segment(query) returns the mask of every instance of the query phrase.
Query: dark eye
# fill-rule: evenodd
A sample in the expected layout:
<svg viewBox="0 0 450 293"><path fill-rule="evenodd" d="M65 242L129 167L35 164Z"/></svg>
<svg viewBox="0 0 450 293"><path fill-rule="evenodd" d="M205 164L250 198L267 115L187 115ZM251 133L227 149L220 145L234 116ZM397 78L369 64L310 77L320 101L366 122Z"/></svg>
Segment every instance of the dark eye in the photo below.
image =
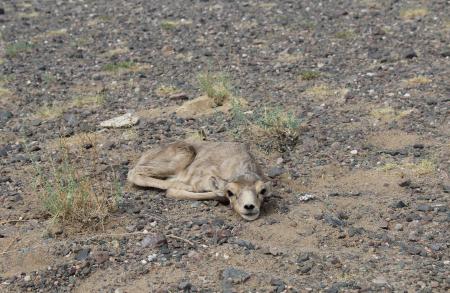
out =
<svg viewBox="0 0 450 293"><path fill-rule="evenodd" d="M260 193L261 195L265 195L267 192L267 188L266 190L265 188L261 190Z"/></svg>
<svg viewBox="0 0 450 293"><path fill-rule="evenodd" d="M234 195L234 193L229 190L227 190L227 196L229 197L233 197Z"/></svg>

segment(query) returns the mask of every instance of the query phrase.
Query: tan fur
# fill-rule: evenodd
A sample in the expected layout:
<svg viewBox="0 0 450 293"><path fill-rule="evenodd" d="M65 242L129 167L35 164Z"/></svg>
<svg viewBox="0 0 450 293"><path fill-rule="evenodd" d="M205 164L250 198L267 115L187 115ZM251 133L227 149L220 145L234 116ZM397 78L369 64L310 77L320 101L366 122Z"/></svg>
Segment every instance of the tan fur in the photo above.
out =
<svg viewBox="0 0 450 293"><path fill-rule="evenodd" d="M254 220L259 216L261 203L264 197L270 193L270 185L265 179L258 165L249 152L248 148L245 144L226 142L222 143L210 142L190 142L182 141L153 149L145 153L139 160L134 168L129 171L128 180L136 185L144 187L151 187L165 190L168 197L179 199L202 200L221 200L228 199L235 211L248 220Z"/></svg>

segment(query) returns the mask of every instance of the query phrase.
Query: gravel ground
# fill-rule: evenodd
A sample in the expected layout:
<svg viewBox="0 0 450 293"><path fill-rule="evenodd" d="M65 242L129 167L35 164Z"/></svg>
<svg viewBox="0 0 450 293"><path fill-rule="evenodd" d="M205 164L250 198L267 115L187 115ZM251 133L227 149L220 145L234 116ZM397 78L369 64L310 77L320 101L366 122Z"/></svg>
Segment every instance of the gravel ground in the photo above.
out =
<svg viewBox="0 0 450 293"><path fill-rule="evenodd" d="M450 95L450 1L343 0L339 1L192 1L44 0L40 1L6 0L0 3L0 292L8 292L358 292L447 292L450 288L449 211L450 136L449 117ZM154 145L185 138L202 129L209 141L247 141L273 181L275 194L265 202L261 218L246 223L222 203L177 201L165 198L162 191L135 188L126 183L126 173L142 152ZM51 222L33 185L33 162L50 171L52 157L59 158L57 147L60 136L82 157L95 156L94 174L117 170L124 198L100 230L65 228ZM236 126L230 113L218 111L182 118L173 109L201 95L196 77L207 70L229 74L234 94L247 101L245 116L270 106L288 110L301 122L298 142L280 151L263 146L273 145L279 137L252 136L250 132ZM139 123L129 128L102 128L100 122L131 112L140 118ZM91 146L81 139L85 134L94 138Z"/></svg>

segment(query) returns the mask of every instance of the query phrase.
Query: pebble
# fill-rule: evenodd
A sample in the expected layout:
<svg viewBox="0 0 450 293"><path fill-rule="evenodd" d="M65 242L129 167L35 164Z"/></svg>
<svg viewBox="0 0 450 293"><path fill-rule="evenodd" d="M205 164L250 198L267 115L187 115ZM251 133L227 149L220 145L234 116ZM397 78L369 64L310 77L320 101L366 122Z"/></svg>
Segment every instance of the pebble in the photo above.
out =
<svg viewBox="0 0 450 293"><path fill-rule="evenodd" d="M273 178L277 177L283 174L284 172L284 170L282 168L278 167L272 167L268 172L268 177Z"/></svg>
<svg viewBox="0 0 450 293"><path fill-rule="evenodd" d="M31 281L31 276L27 275L24 277L24 281L27 282Z"/></svg>
<svg viewBox="0 0 450 293"><path fill-rule="evenodd" d="M222 276L223 280L228 281L234 284L237 284L242 283L246 281L250 278L251 274L245 271L231 267L227 268L223 271Z"/></svg>
<svg viewBox="0 0 450 293"><path fill-rule="evenodd" d="M409 49L405 51L404 56L405 59L412 59L418 57L418 56L414 49Z"/></svg>
<svg viewBox="0 0 450 293"><path fill-rule="evenodd" d="M183 290L190 290L192 286L192 284L190 282L186 281L181 281L178 286L178 289Z"/></svg>
<svg viewBox="0 0 450 293"><path fill-rule="evenodd" d="M398 231L402 231L403 229L403 225L399 223L398 223L394 225L394 230Z"/></svg>
<svg viewBox="0 0 450 293"><path fill-rule="evenodd" d="M388 229L389 225L387 221L382 220L381 222L380 220L379 227L382 229Z"/></svg>
<svg viewBox="0 0 450 293"><path fill-rule="evenodd" d="M115 128L130 127L137 124L139 121L139 117L136 116L131 113L126 113L126 114L101 122L100 125L101 127L110 128Z"/></svg>
<svg viewBox="0 0 450 293"><path fill-rule="evenodd" d="M157 233L152 233L144 238L141 242L141 247L144 248L154 248L159 247L167 243L167 239L166 238L163 234Z"/></svg>
<svg viewBox="0 0 450 293"><path fill-rule="evenodd" d="M358 150L354 149L355 150L351 150L350 153L353 155L357 155L358 154Z"/></svg>
<svg viewBox="0 0 450 293"><path fill-rule="evenodd" d="M416 210L419 211L423 212L427 212L432 210L431 206L424 204L420 204L422 205L417 206Z"/></svg>
<svg viewBox="0 0 450 293"><path fill-rule="evenodd" d="M383 285L387 284L387 282L386 278L382 276L379 276L372 280L373 283L377 285Z"/></svg>
<svg viewBox="0 0 450 293"><path fill-rule="evenodd" d="M401 201L398 201L393 204L392 205L393 208L403 208L407 206L404 202L400 200Z"/></svg>
<svg viewBox="0 0 450 293"><path fill-rule="evenodd" d="M152 262L156 260L157 258L157 254L152 254L148 256L147 259L148 262Z"/></svg>
<svg viewBox="0 0 450 293"><path fill-rule="evenodd" d="M106 251L96 251L91 254L91 255L93 259L94 259L96 263L101 264L106 262L109 258L109 253Z"/></svg>
<svg viewBox="0 0 450 293"><path fill-rule="evenodd" d="M80 250L79 250L75 256L75 260L80 261L87 259L89 257L90 249L91 248L84 248Z"/></svg>

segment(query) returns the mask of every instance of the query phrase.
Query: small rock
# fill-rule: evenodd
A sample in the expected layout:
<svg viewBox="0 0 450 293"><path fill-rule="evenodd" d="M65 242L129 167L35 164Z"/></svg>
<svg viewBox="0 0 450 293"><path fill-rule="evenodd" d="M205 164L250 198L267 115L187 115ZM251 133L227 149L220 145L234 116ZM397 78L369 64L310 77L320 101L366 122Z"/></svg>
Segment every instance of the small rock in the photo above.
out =
<svg viewBox="0 0 450 293"><path fill-rule="evenodd" d="M335 228L344 226L345 223L341 220L329 214L325 214L323 218L325 221L327 223L333 227L335 227Z"/></svg>
<svg viewBox="0 0 450 293"><path fill-rule="evenodd" d="M381 222L380 220L379 227L382 229L388 229L389 225L387 221L382 220Z"/></svg>
<svg viewBox="0 0 450 293"><path fill-rule="evenodd" d="M432 210L431 206L426 204L422 204L418 206L417 206L416 210L419 211L423 212L427 212Z"/></svg>
<svg viewBox="0 0 450 293"><path fill-rule="evenodd" d="M101 264L106 262L109 258L109 253L106 251L96 251L92 253L91 256L95 261L96 263Z"/></svg>
<svg viewBox="0 0 450 293"><path fill-rule="evenodd" d="M222 274L222 276L223 280L228 281L234 284L237 284L242 283L246 281L250 278L251 274L246 272L242 270L236 269L232 267L225 269Z"/></svg>
<svg viewBox="0 0 450 293"><path fill-rule="evenodd" d="M393 208L403 208L407 206L404 202L400 200L401 201L396 202L393 204L392 205Z"/></svg>
<svg viewBox="0 0 450 293"><path fill-rule="evenodd" d="M271 255L275 256L279 256L284 254L283 253L279 248L275 247L269 247L268 251Z"/></svg>
<svg viewBox="0 0 450 293"><path fill-rule="evenodd" d="M153 234L146 236L141 242L141 247L144 248L156 248L161 246L167 243L167 239L166 238L163 234L157 233L153 233Z"/></svg>
<svg viewBox="0 0 450 293"><path fill-rule="evenodd" d="M24 277L24 281L27 282L31 281L31 276L27 275Z"/></svg>
<svg viewBox="0 0 450 293"><path fill-rule="evenodd" d="M424 148L424 144L418 143L417 143L413 145L413 148L418 149L423 149Z"/></svg>
<svg viewBox="0 0 450 293"><path fill-rule="evenodd" d="M404 55L405 60L406 59L412 59L418 57L417 54L414 49L407 49Z"/></svg>
<svg viewBox="0 0 450 293"><path fill-rule="evenodd" d="M312 267L313 267L313 263L311 262L308 262L304 263L300 265L299 266L298 271L303 274L306 274L311 271Z"/></svg>
<svg viewBox="0 0 450 293"><path fill-rule="evenodd" d="M196 261L200 260L201 256L199 253L193 250L189 251L189 253L187 254L188 258L190 258Z"/></svg>
<svg viewBox="0 0 450 293"><path fill-rule="evenodd" d="M284 172L284 170L282 168L278 167L272 167L268 172L268 177L273 178L277 177L283 174Z"/></svg>
<svg viewBox="0 0 450 293"><path fill-rule="evenodd" d="M305 202L316 198L316 196L312 194L305 194L301 196L299 196L299 200L303 202Z"/></svg>
<svg viewBox="0 0 450 293"><path fill-rule="evenodd" d="M398 223L394 225L394 230L398 231L402 231L403 229L403 225L399 223Z"/></svg>
<svg viewBox="0 0 450 293"><path fill-rule="evenodd" d="M405 187L410 186L412 182L411 181L410 179L406 180L405 180L399 183L400 188L401 187Z"/></svg>
<svg viewBox="0 0 450 293"><path fill-rule="evenodd" d="M148 262L152 262L156 260L157 258L157 254L152 254L148 256L147 259Z"/></svg>
<svg viewBox="0 0 450 293"><path fill-rule="evenodd" d="M0 8L0 15L4 15L5 13L5 9L1 7Z"/></svg>
<svg viewBox="0 0 450 293"><path fill-rule="evenodd" d="M276 164L279 165L281 165L283 162L284 161L282 157L280 157L276 160Z"/></svg>
<svg viewBox="0 0 450 293"><path fill-rule="evenodd" d="M411 231L408 236L408 240L413 242L417 242L419 240L419 236L417 232L418 231Z"/></svg>
<svg viewBox="0 0 450 293"><path fill-rule="evenodd" d="M304 253L300 254L297 258L296 262L298 263L296 264L300 264L304 262L309 260L310 258L310 254L308 253Z"/></svg>
<svg viewBox="0 0 450 293"><path fill-rule="evenodd" d="M443 185L443 191L446 193L450 193L450 185Z"/></svg>
<svg viewBox="0 0 450 293"><path fill-rule="evenodd" d="M254 250L255 248L255 246L249 241L241 239L232 239L234 240L229 241L231 240L228 241L229 243L233 243L245 248L249 250Z"/></svg>
<svg viewBox="0 0 450 293"><path fill-rule="evenodd" d="M187 291L191 289L192 285L190 282L186 281L181 281L178 286L178 289L182 290Z"/></svg>
<svg viewBox="0 0 450 293"><path fill-rule="evenodd" d="M185 93L181 92L183 93L176 93L169 96L169 99L174 100L185 100L189 99L189 96Z"/></svg>
<svg viewBox="0 0 450 293"><path fill-rule="evenodd" d="M6 122L7 121L13 117L13 116L12 112L3 110L0 110L0 123Z"/></svg>
<svg viewBox="0 0 450 293"><path fill-rule="evenodd" d="M86 248L79 250L75 256L75 260L80 261L82 261L88 258L89 257L90 249L91 248Z"/></svg>
<svg viewBox="0 0 450 293"><path fill-rule="evenodd" d="M377 285L383 285L387 284L387 282L386 278L382 276L379 276L372 280L373 283Z"/></svg>
<svg viewBox="0 0 450 293"><path fill-rule="evenodd" d="M350 153L353 155L357 155L358 154L358 150L354 149L355 150L351 150Z"/></svg>
<svg viewBox="0 0 450 293"><path fill-rule="evenodd" d="M446 50L442 52L441 55L442 57L447 58L445 57L450 57L450 50Z"/></svg>
<svg viewBox="0 0 450 293"><path fill-rule="evenodd" d="M110 128L115 128L130 127L137 124L139 121L139 117L135 116L131 113L126 113L126 114L101 122L100 125L101 127Z"/></svg>

